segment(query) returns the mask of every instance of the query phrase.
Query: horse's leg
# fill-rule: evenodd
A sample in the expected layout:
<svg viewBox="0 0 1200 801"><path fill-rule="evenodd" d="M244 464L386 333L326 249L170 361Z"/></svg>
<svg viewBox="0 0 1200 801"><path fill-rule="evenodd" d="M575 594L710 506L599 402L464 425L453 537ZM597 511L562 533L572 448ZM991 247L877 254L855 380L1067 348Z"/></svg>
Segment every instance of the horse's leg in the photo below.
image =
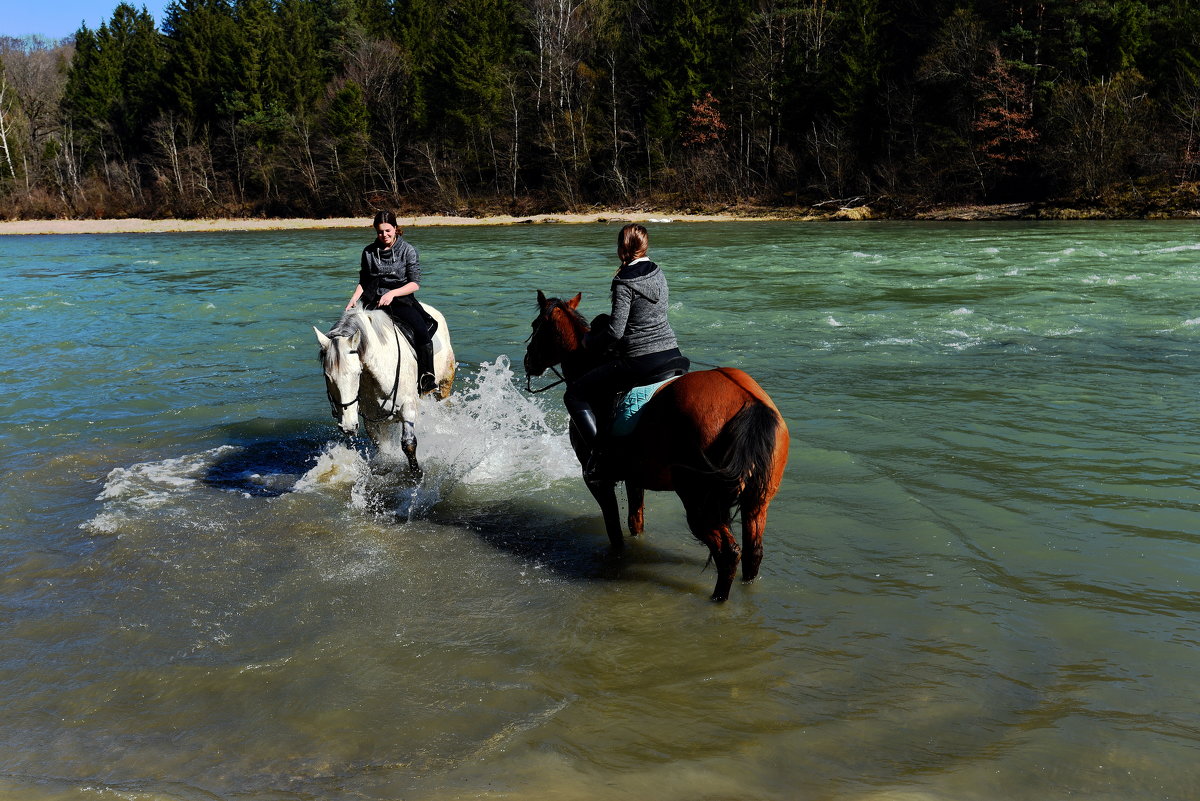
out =
<svg viewBox="0 0 1200 801"><path fill-rule="evenodd" d="M618 552L624 549L623 533L619 514L619 510L614 483L605 481L586 482L589 490L601 508L603 519L612 550Z"/></svg>
<svg viewBox="0 0 1200 801"><path fill-rule="evenodd" d="M741 524L742 542L742 578L744 582L750 582L756 580L763 555L762 539L766 524L767 516L767 504L763 504L759 509L750 509L744 506L741 509L742 520Z"/></svg>
<svg viewBox="0 0 1200 801"><path fill-rule="evenodd" d="M416 453L417 451L417 440L415 432L415 424L406 420L402 424L402 437L401 442L403 451L408 460L410 470L419 481L422 477L423 473L419 464Z"/></svg>
<svg viewBox="0 0 1200 801"><path fill-rule="evenodd" d="M711 599L718 602L727 600L740 561L740 549L730 529L730 520L719 499L719 494L709 487L706 493L704 486L681 487L677 480L677 493L684 504L687 522L693 535L707 546L717 570L717 580Z"/></svg>
<svg viewBox="0 0 1200 801"><path fill-rule="evenodd" d="M703 531L703 540L708 546L717 570L717 580L710 600L722 602L728 599L733 581L737 571L740 558L740 549L731 532L728 524L705 515L706 521L694 523L689 513L689 525L699 538Z"/></svg>
<svg viewBox="0 0 1200 801"><path fill-rule="evenodd" d="M743 553L742 574L743 581L748 582L756 580L763 555L763 537L766 526L769 506L781 483L787 460L789 445L789 438L786 427L782 426L776 430L776 442L771 458L771 478L760 498L752 500L744 499L740 506L742 521L742 549Z"/></svg>
<svg viewBox="0 0 1200 801"><path fill-rule="evenodd" d="M632 536L639 536L644 530L644 488L626 480L626 490L628 502L628 527Z"/></svg>

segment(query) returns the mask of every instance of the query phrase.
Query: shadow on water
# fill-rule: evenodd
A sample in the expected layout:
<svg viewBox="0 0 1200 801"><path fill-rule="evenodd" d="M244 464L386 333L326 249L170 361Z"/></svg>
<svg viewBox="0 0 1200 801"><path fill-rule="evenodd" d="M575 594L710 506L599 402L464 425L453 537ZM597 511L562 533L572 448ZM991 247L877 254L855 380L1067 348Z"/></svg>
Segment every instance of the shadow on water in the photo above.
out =
<svg viewBox="0 0 1200 801"><path fill-rule="evenodd" d="M241 492L254 497L277 497L292 491L295 481L312 467L320 453L328 443L328 432L324 427L318 431L312 425L293 421L276 421L257 419L225 427L226 442L237 448L220 457L206 470L203 480L207 485L223 490Z"/></svg>
<svg viewBox="0 0 1200 801"><path fill-rule="evenodd" d="M500 552L551 571L562 578L578 581L597 581L629 580L636 574L641 579L648 578L639 568L654 565L696 565L698 571L704 563L702 555L698 562L686 555L659 547L644 535L634 538L626 536L624 549L618 553L611 551L598 508L581 516L570 513L561 508L529 498L518 498L481 508L456 508L435 517L436 522L468 530L489 546ZM663 537L675 537L664 532Z"/></svg>
<svg viewBox="0 0 1200 801"><path fill-rule="evenodd" d="M654 544L654 536L625 537L625 547L619 554L611 551L598 507L590 507L582 514L529 496L501 499L494 497L458 498L442 501L424 515L431 522L465 530L495 550L550 571L569 581L643 581L672 584L667 576L654 577L653 565L695 566L698 573L705 569L706 553L701 549L690 555ZM276 498L292 492L298 479L311 469L330 443L328 427L295 421L253 420L224 427L225 442L233 447L208 466L202 480L211 487L259 498ZM373 462L374 491L381 496L397 496L396 490L411 487L411 477L403 469L390 470L387 463ZM364 441L351 440L346 443L366 454L373 451ZM659 536L673 541L679 533L664 531Z"/></svg>

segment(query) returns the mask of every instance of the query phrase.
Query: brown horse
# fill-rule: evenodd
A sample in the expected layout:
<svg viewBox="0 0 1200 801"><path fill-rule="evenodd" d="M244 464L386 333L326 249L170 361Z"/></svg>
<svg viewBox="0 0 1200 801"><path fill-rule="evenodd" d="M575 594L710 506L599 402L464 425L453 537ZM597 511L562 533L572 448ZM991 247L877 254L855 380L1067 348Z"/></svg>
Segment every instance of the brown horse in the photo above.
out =
<svg viewBox="0 0 1200 801"><path fill-rule="evenodd" d="M631 435L612 439L607 458L626 485L629 504L628 528L634 537L644 529L644 490L675 491L682 501L691 533L708 547L718 573L712 600L726 601L740 560L744 582L756 578L763 554L762 539L769 504L779 487L788 456L789 436L785 422L771 399L749 375L733 367L689 373L663 386L645 406ZM561 363L568 384L600 363L602 356L583 348L589 325L577 310L581 294L566 302L537 292L539 309L523 360L527 376L536 376ZM588 487L600 506L612 548L617 552L624 546L614 481L588 481ZM730 530L734 508L741 512L742 544L740 548ZM588 451L572 425L570 434L577 456L584 460Z"/></svg>

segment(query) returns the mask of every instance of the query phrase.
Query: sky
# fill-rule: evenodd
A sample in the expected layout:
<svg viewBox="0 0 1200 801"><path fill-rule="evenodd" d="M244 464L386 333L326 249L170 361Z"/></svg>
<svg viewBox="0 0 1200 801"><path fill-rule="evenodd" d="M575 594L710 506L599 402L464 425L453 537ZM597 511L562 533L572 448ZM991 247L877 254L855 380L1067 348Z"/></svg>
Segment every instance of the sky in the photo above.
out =
<svg viewBox="0 0 1200 801"><path fill-rule="evenodd" d="M50 3L43 0L0 0L0 35L19 37L34 34L39 34L55 40L73 35L82 23L94 30L102 23L110 20L114 10L121 0L56 0ZM139 10L144 6L159 26L162 22L165 8L171 0L126 0Z"/></svg>

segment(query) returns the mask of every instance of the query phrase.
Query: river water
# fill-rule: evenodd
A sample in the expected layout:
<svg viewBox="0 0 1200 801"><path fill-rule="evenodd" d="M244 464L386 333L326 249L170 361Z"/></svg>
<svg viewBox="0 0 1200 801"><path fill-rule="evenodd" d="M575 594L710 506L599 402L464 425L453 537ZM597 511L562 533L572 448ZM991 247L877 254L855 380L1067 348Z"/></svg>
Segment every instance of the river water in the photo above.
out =
<svg viewBox="0 0 1200 801"><path fill-rule="evenodd" d="M651 224L653 256L670 275L673 325L693 361L744 367L774 396L793 434L790 464L767 528L762 577L718 606L707 601L715 576L672 494L648 497L647 533L616 562L568 448L558 392L528 396L519 363L539 289L566 298L582 290L588 316L604 310L616 224L413 229L426 271L422 296L448 317L461 370L450 402L423 404L417 427L426 480L413 488L334 433L310 326L328 329L351 291L368 230L0 238L0 317L9 339L0 356L6 399L0 420L0 797L30 801L77 799L296 801L303 799L951 799L955 801L1200 798L1200 592L1200 231L1193 223L915 224Z"/></svg>

